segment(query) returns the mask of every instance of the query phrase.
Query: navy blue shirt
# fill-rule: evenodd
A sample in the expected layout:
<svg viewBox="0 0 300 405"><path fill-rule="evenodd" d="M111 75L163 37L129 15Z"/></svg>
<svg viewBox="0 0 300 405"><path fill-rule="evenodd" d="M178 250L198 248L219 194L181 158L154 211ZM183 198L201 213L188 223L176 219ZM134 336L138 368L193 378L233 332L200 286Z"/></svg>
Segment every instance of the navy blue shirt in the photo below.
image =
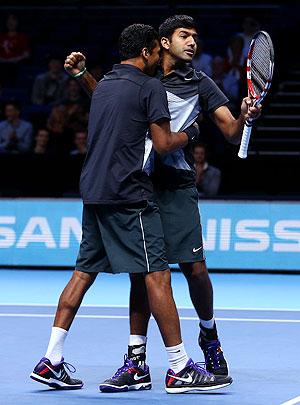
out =
<svg viewBox="0 0 300 405"><path fill-rule="evenodd" d="M122 204L139 202L151 198L153 190L152 183L149 177L150 170L149 166L152 153L152 144L149 134L149 124L154 123L162 119L170 120L167 98L163 85L157 79L148 76L135 66L127 64L118 64L99 82L93 94L89 118L88 141L88 147L86 159L82 170L80 182L80 191L84 203L95 204Z"/></svg>

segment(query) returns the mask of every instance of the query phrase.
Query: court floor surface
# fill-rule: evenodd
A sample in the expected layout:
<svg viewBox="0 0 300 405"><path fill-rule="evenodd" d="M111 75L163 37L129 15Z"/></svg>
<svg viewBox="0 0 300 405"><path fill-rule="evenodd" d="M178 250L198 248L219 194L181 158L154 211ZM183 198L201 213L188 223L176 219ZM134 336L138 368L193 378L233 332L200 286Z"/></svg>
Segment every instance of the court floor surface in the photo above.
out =
<svg viewBox="0 0 300 405"><path fill-rule="evenodd" d="M180 404L187 400L197 404L264 405L291 405L300 403L299 369L300 305L299 299L300 275L212 274L214 289L217 324L224 352L230 364L230 372L234 380L232 385L223 389L199 394L167 395L164 390L164 378L168 364L161 338L154 320L150 321L147 362L150 366L153 388L149 391L109 394L99 393L98 384L109 376L122 364L128 341L128 277L124 275L116 276L100 276L87 294L67 339L65 347L65 359L77 368L76 376L84 381L84 389L75 391L56 391L28 379L32 369L45 352L58 296L72 273L65 271L50 271L0 270L0 354L2 369L0 384L0 404L57 404L60 400L65 404L93 403L132 404L141 401L145 404ZM188 354L196 361L203 361L202 353L197 345L198 323L195 312L192 308L185 281L179 272L171 275L175 299L179 308L183 337Z"/></svg>

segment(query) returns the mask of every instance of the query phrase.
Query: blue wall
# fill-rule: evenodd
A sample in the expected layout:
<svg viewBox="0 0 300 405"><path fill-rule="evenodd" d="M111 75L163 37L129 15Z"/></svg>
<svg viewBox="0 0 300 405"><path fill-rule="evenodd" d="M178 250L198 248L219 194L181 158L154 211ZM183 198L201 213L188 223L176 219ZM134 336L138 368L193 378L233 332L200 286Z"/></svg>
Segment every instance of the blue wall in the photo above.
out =
<svg viewBox="0 0 300 405"><path fill-rule="evenodd" d="M204 243L209 268L228 269L245 269L300 270L300 203L256 202L245 201L241 202L213 201L202 201L199 205L202 218ZM0 200L0 265L57 266L74 266L81 235L81 228L80 224L82 205L81 201L47 200Z"/></svg>

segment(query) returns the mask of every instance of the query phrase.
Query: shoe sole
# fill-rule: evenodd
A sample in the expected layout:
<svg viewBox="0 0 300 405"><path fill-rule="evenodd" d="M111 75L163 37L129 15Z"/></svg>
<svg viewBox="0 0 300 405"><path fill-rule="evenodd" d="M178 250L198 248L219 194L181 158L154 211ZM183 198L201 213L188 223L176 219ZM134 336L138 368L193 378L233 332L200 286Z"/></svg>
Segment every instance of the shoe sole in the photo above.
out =
<svg viewBox="0 0 300 405"><path fill-rule="evenodd" d="M212 386L194 387L186 387L170 388L166 387L165 389L167 393L173 394L191 392L197 392L208 391L222 388L230 385L232 383L230 382L226 383Z"/></svg>
<svg viewBox="0 0 300 405"><path fill-rule="evenodd" d="M33 372L33 373L30 374L30 378L36 381L49 386L50 387L59 390L72 390L79 389L83 387L83 384L77 385L69 385L62 382L57 382L57 380L53 379L46 379Z"/></svg>
<svg viewBox="0 0 300 405"><path fill-rule="evenodd" d="M127 385L122 386L118 387L114 385L104 384L106 385L103 384L99 386L99 390L102 392L110 393L117 392L125 392L137 390L149 390L153 387L152 386L151 382L147 383L142 383L129 386Z"/></svg>

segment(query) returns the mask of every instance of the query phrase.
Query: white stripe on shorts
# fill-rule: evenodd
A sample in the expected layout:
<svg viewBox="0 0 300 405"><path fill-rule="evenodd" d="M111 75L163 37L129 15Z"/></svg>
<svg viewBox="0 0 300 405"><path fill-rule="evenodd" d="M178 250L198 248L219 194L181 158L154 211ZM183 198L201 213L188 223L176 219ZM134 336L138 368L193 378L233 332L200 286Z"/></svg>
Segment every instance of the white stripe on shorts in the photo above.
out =
<svg viewBox="0 0 300 405"><path fill-rule="evenodd" d="M147 272L151 271L150 270L150 268L149 264L147 251L146 246L144 231L142 220L142 212L140 212L139 215L140 224L142 233L144 248L145 255L147 268Z"/></svg>

